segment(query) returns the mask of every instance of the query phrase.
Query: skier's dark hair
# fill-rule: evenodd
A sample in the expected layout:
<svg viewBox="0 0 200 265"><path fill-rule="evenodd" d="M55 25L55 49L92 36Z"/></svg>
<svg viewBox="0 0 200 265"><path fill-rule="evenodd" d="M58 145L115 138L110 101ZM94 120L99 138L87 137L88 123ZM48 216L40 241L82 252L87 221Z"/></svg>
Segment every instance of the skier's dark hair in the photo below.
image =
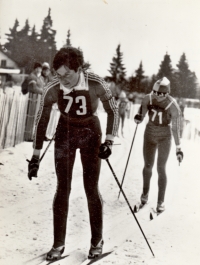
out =
<svg viewBox="0 0 200 265"><path fill-rule="evenodd" d="M82 51L76 48L69 46L70 47L62 48L56 53L56 54L53 61L53 68L56 70L62 66L62 65L66 65L70 69L75 71L76 73L78 69L78 68L84 66L84 60Z"/></svg>

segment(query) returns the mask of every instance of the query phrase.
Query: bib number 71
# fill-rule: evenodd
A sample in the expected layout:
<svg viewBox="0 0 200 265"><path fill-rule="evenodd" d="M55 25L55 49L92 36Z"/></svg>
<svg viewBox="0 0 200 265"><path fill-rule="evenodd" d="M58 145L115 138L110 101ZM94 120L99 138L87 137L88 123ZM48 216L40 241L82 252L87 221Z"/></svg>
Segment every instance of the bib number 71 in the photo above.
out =
<svg viewBox="0 0 200 265"><path fill-rule="evenodd" d="M158 114L159 121L159 124L162 124L162 114L164 113L160 112L155 111L157 110L152 109L153 114L152 119L153 122Z"/></svg>
<svg viewBox="0 0 200 265"><path fill-rule="evenodd" d="M79 103L80 101L80 105L79 108L76 112L77 115L85 115L87 112L86 104L86 100L85 96L77 96L75 99L75 103ZM65 95L63 98L68 100L67 107L66 105L65 112L68 113L69 113L71 107L73 102L73 97L72 97Z"/></svg>

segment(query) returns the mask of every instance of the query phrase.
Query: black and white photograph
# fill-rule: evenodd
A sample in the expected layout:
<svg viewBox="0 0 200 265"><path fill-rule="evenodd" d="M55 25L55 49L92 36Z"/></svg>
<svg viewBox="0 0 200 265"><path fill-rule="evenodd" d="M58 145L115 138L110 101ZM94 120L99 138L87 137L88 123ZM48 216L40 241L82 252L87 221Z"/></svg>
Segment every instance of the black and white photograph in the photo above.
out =
<svg viewBox="0 0 200 265"><path fill-rule="evenodd" d="M196 0L96 0L0 0L0 250L0 265L90 265L173 265L200 265L200 194L199 190L200 184L199 162L200 152L200 2Z"/></svg>

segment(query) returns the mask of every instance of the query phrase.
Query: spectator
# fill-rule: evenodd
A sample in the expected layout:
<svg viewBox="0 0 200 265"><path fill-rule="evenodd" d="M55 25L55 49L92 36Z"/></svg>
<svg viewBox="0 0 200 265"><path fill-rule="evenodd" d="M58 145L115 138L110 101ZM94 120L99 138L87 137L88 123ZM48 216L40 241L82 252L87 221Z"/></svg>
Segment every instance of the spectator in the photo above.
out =
<svg viewBox="0 0 200 265"><path fill-rule="evenodd" d="M42 94L43 92L44 84L44 80L42 76L41 75L42 69L42 65L40 63L36 62L34 65L34 69L30 75L28 77L28 92L30 92L34 94Z"/></svg>
<svg viewBox="0 0 200 265"><path fill-rule="evenodd" d="M42 78L43 76L45 86L46 86L48 82L52 81L53 77L51 72L49 63L45 62L42 64Z"/></svg>

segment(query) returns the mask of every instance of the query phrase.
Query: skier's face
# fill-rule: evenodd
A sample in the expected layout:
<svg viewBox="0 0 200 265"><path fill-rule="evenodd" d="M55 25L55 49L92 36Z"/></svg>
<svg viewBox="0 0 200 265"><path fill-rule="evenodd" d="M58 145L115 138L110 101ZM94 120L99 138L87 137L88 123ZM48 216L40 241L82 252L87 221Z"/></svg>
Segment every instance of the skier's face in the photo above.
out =
<svg viewBox="0 0 200 265"><path fill-rule="evenodd" d="M68 68L67 66L63 65L61 67L57 69L56 73L59 80L62 85L68 88L71 88L77 84L79 79L80 73L80 69L77 70L77 72Z"/></svg>
<svg viewBox="0 0 200 265"><path fill-rule="evenodd" d="M169 93L164 93L156 91L153 90L153 94L154 96L157 100L158 101L163 101L166 97L168 94Z"/></svg>

